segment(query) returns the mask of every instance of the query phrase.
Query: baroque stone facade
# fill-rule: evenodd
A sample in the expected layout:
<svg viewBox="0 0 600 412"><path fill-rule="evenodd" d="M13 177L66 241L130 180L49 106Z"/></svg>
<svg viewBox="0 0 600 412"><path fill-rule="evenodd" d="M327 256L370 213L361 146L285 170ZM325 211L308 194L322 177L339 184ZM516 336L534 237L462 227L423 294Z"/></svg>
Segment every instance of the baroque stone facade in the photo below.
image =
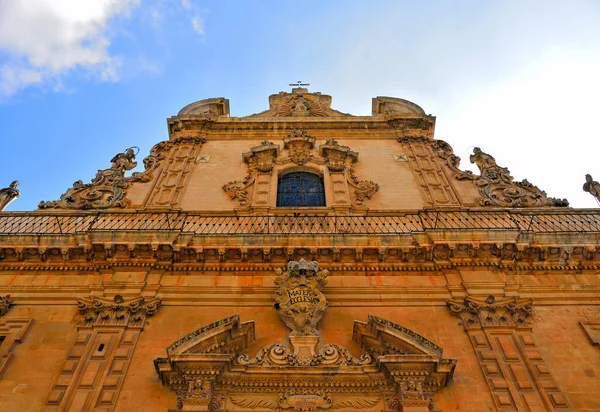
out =
<svg viewBox="0 0 600 412"><path fill-rule="evenodd" d="M137 164L135 147L119 153L87 183L79 180L55 201L41 201L38 211L0 213L0 411L365 411L600 411L600 209L571 209L566 200L552 198L528 180L517 182L493 156L475 148L469 160L478 166L479 174L464 171L450 144L434 137L435 119L414 103L393 97L374 97L371 116L355 116L332 109L332 97L296 88L270 96L268 110L245 117L230 117L229 100L221 97L194 102L167 120L169 139L156 144L143 162L143 171L131 173ZM15 182L0 195L0 209L20 196ZM583 189L597 197L597 183L588 175Z"/></svg>

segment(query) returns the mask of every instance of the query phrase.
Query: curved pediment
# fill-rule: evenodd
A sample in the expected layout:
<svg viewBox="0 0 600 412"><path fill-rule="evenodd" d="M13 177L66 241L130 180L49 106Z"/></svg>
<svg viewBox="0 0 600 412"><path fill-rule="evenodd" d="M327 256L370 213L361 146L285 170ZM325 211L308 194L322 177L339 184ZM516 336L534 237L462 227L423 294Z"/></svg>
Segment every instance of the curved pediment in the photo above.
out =
<svg viewBox="0 0 600 412"><path fill-rule="evenodd" d="M375 358L387 355L425 355L437 357L441 357L443 352L442 348L427 339L413 331L390 321L373 315L369 315L367 323L354 321L353 340L356 342L370 355Z"/></svg>
<svg viewBox="0 0 600 412"><path fill-rule="evenodd" d="M238 314L222 319L200 328L188 334L167 347L167 352L169 356L177 356L195 354L227 354L231 356L235 356L254 342L255 338L255 330L254 321L241 323Z"/></svg>

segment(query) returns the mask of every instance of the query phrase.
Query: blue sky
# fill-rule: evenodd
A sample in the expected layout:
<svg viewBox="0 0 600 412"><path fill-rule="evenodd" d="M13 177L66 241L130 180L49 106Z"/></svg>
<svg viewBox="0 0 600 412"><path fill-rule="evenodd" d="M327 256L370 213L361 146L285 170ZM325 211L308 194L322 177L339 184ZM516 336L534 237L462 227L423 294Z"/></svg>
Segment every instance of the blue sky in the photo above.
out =
<svg viewBox="0 0 600 412"><path fill-rule="evenodd" d="M600 1L591 1L375 1L318 1L94 0L3 0L0 4L0 116L3 159L0 163L0 186L5 187L13 180L20 180L21 198L12 203L6 210L35 210L40 200L55 200L78 179L88 183L98 170L108 167L113 155L131 146L140 147L139 165L154 143L167 139L166 120L186 104L209 97L230 98L232 116L245 116L268 108L268 94L290 89L287 84L301 79L311 84L310 90L333 95L333 108L358 115L370 115L371 98L379 95L401 97L413 101L437 117L436 137L449 142L469 170L468 154L475 145L490 153L519 180L526 178L552 196L569 199L573 207L598 207L592 196L580 190L587 172L600 181L600 128L598 121L600 106Z"/></svg>

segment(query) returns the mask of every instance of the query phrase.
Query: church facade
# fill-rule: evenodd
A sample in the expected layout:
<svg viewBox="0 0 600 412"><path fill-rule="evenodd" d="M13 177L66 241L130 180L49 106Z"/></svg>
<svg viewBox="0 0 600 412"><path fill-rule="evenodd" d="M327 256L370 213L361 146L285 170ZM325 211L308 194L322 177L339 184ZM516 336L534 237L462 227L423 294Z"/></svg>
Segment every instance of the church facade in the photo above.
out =
<svg viewBox="0 0 600 412"><path fill-rule="evenodd" d="M135 148L119 153L87 183L78 181L56 200L42 201L35 212L0 212L0 411L354 411L600 411L600 209L571 209L566 200L551 198L529 181L518 182L493 156L475 147L470 159L480 173L463 171L451 145L434 137L435 118L410 101L389 97L374 97L371 116L355 116L332 109L332 97L299 88L269 96L269 110L245 117L230 117L228 99L214 98L192 103L167 120L169 140L157 143L143 160L143 171L131 172L137 165ZM1 193L3 206L18 195L17 181Z"/></svg>

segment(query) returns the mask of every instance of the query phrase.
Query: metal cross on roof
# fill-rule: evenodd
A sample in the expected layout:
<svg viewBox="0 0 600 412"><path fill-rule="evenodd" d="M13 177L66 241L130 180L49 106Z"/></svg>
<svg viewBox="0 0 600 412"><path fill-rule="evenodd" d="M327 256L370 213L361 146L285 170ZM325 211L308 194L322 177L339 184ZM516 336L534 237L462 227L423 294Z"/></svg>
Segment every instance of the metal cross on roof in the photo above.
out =
<svg viewBox="0 0 600 412"><path fill-rule="evenodd" d="M292 83L288 85L290 86L299 87L303 86L307 86L311 85L307 83L302 83L302 81L297 81L297 83Z"/></svg>

